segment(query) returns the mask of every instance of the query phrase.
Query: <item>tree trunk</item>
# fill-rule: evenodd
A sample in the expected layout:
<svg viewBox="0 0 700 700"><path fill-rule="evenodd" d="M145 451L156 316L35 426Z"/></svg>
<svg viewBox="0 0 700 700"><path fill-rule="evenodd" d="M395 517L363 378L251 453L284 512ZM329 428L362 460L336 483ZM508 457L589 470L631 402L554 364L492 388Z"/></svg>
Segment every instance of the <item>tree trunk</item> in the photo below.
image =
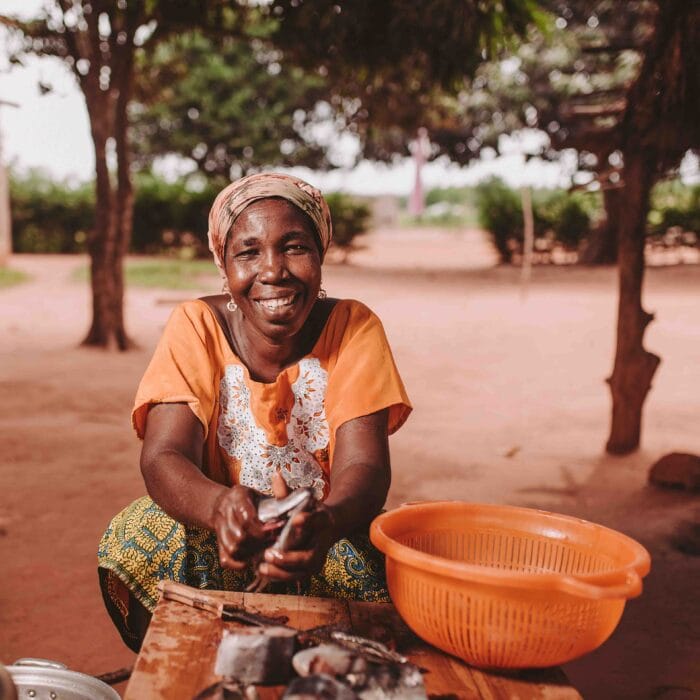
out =
<svg viewBox="0 0 700 700"><path fill-rule="evenodd" d="M133 51L126 52L112 77L113 83L109 92L90 86L85 92L95 151L96 173L96 197L95 230L88 242L88 249L91 257L92 323L82 345L126 350L133 345L124 328L124 285L123 262L129 246L133 216L134 197L130 171L130 156L127 139L128 124L127 109L133 81ZM114 141L117 164L116 178L110 175L107 159L107 146L110 136Z"/></svg>
<svg viewBox="0 0 700 700"><path fill-rule="evenodd" d="M603 191L605 218L591 233L579 257L579 263L583 265L610 265L617 262L618 245L617 234L620 218L620 188L608 188Z"/></svg>
<svg viewBox="0 0 700 700"><path fill-rule="evenodd" d="M608 452L616 454L626 454L638 448L640 440L642 408L661 358L643 349L643 338L646 327L653 320L653 316L642 308L642 290L644 267L645 228L655 163L647 161L643 152L631 148L625 155L625 185L619 191L620 218L618 232L619 295L616 351L613 372L608 380L612 396L612 417L610 434L606 447Z"/></svg>
<svg viewBox="0 0 700 700"><path fill-rule="evenodd" d="M107 100L101 100L99 106L87 106L91 113L91 123L99 126L93 128L96 168L96 203L94 231L88 241L88 249L91 260L92 318L90 329L82 344L96 347L127 349L128 339L124 330L122 307L123 302L122 262L123 253L118 238L118 201L112 186L107 160L107 126L110 120Z"/></svg>
<svg viewBox="0 0 700 700"><path fill-rule="evenodd" d="M131 153L128 142L128 104L131 97L133 82L133 51L123 59L119 78L115 120L115 135L117 163L116 224L116 242L113 266L114 280L113 313L116 320L115 337L120 351L136 346L126 333L124 325L124 258L128 252L133 225L134 193L131 175Z"/></svg>

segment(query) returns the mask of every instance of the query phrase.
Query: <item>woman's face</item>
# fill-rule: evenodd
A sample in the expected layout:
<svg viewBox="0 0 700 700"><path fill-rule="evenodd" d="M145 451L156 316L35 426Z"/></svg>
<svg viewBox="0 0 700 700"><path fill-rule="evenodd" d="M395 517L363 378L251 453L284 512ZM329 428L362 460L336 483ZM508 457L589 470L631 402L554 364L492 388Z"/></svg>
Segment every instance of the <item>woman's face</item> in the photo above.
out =
<svg viewBox="0 0 700 700"><path fill-rule="evenodd" d="M321 283L321 262L316 233L310 220L295 206L284 199L270 198L252 202L235 220L226 246L224 266L230 292L240 311L253 328L272 340L280 340L294 336L300 331L316 301Z"/></svg>

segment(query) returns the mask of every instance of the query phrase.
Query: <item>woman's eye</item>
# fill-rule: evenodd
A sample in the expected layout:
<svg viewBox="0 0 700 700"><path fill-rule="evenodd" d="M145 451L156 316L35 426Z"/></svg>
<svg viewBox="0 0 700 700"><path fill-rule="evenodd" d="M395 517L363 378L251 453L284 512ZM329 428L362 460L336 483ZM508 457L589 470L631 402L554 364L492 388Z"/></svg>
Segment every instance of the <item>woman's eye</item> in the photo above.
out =
<svg viewBox="0 0 700 700"><path fill-rule="evenodd" d="M236 259L237 258L248 258L252 257L258 253L257 249L245 249L235 254Z"/></svg>
<svg viewBox="0 0 700 700"><path fill-rule="evenodd" d="M302 244L291 244L286 247L286 250L292 253L297 253L306 252L308 249L306 245Z"/></svg>

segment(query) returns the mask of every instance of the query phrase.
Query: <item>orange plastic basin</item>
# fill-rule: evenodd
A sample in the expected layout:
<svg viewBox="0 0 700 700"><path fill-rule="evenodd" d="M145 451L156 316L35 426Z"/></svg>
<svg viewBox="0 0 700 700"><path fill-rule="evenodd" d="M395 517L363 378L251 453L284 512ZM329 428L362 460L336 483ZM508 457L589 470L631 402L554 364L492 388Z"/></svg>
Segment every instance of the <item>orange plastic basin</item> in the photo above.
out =
<svg viewBox="0 0 700 700"><path fill-rule="evenodd" d="M491 668L543 667L565 663L597 648L610 636L620 620L626 600L642 593L641 579L650 570L650 557L644 546L614 530L572 517L526 508L447 501L409 504L376 517L369 534L374 545L386 555L387 582L392 601L405 622L425 641L478 667Z"/></svg>

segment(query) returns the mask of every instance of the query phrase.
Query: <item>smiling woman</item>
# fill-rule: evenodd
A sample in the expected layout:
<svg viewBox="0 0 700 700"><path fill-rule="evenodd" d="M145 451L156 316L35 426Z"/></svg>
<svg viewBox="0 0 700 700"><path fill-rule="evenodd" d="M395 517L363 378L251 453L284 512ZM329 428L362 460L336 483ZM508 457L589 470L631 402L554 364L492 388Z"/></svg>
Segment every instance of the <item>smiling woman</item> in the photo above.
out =
<svg viewBox="0 0 700 700"><path fill-rule="evenodd" d="M284 199L264 199L249 205L236 220L231 230L224 257L224 268L231 299L241 312L228 317L232 338L238 337L249 342L247 348L238 348L240 357L259 372L257 378L270 382L300 349L306 347L303 336L305 326L308 334L316 325L306 323L316 307L316 315L323 312L328 305L317 304L321 283L321 246L311 221L299 208ZM274 357L267 355L265 338L274 339L275 345ZM258 350L258 357L249 356Z"/></svg>
<svg viewBox="0 0 700 700"><path fill-rule="evenodd" d="M401 426L412 410L379 319L359 301L328 298L321 287L322 262L331 240L332 227L328 206L319 191L295 177L261 173L235 182L217 196L209 216L209 243L224 283L224 293L184 303L174 311L139 387L132 416L134 428L143 441L141 468L148 493L116 516L103 536L98 553L100 582L106 607L128 646L138 650L157 598L157 581L171 579L202 588L241 590L260 580L271 581L275 591L371 600L387 600L382 556L368 543L367 526L383 507L391 480L388 436ZM295 515L284 552L273 545L283 522L261 523L256 506L263 495L284 498L290 490L306 488L316 496L312 507Z"/></svg>

